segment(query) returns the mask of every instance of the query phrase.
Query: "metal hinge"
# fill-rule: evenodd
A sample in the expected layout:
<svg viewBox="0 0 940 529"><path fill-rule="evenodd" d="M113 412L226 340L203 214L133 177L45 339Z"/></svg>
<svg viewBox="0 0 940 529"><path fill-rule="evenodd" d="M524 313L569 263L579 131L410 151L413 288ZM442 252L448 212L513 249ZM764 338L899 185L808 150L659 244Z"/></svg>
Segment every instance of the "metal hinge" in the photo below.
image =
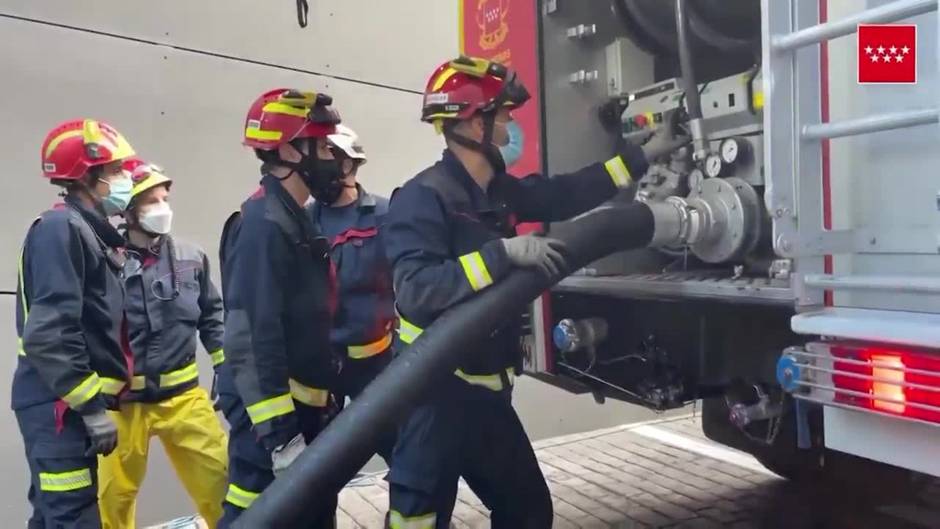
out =
<svg viewBox="0 0 940 529"><path fill-rule="evenodd" d="M569 39L579 39L589 37L595 35L597 32L596 24L581 24L568 28L566 34Z"/></svg>
<svg viewBox="0 0 940 529"><path fill-rule="evenodd" d="M597 80L599 76L598 70L586 71L588 70L580 70L569 75L569 82L573 84L585 84Z"/></svg>

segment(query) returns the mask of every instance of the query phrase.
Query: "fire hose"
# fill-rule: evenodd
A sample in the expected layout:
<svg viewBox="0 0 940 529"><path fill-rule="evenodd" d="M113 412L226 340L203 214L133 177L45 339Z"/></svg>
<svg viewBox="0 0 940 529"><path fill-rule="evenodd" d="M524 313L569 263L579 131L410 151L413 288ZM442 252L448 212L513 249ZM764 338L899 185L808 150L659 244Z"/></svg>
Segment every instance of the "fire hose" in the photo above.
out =
<svg viewBox="0 0 940 529"><path fill-rule="evenodd" d="M469 300L446 311L409 346L399 353L393 362L341 413L314 440L283 475L274 481L237 520L235 527L246 529L280 529L297 527L297 521L315 515L319 498L331 497L344 487L374 454L382 435L396 427L431 389L433 381L442 379L454 371L481 338L522 312L527 304L568 274L598 259L619 251L677 243L688 233L688 211L669 204L632 203L595 209L570 221L570 228L557 237L565 244L566 271L555 277L549 277L534 269L518 269Z"/></svg>

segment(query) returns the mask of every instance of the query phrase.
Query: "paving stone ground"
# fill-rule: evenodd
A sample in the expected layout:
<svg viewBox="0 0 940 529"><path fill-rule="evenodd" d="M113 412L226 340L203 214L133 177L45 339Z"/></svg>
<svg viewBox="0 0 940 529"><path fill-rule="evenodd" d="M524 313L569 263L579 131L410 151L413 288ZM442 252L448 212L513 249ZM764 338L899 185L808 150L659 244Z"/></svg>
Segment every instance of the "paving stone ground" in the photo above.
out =
<svg viewBox="0 0 940 529"><path fill-rule="evenodd" d="M832 497L809 494L760 467L751 457L715 444L703 437L700 422L693 415L548 439L533 443L554 500L556 529L639 529L643 528L688 529L732 528L737 529L908 529L940 528L940 484L910 504L858 505ZM381 529L388 504L388 487L381 474L359 477L340 493L338 529ZM487 510L465 484L461 482L451 527L458 529L489 528Z"/></svg>
<svg viewBox="0 0 940 529"><path fill-rule="evenodd" d="M764 470L750 457L713 443L704 437L698 417L688 416L657 421L653 424L632 425L554 438L533 443L553 496L556 529L637 529L644 528L693 529L730 528L810 529L869 528L888 529L940 527L940 515L911 524L912 515L896 519L877 513L861 514L858 508L815 502L786 481ZM379 475L349 486L341 493L339 519L341 529L378 529L387 508L387 485ZM452 524L457 529L489 528L486 510L465 484L461 483ZM696 450L668 444L638 433L648 433L651 427L658 434L665 432L690 442ZM701 454L701 447L714 450L717 458ZM936 510L940 510L940 490L934 493Z"/></svg>

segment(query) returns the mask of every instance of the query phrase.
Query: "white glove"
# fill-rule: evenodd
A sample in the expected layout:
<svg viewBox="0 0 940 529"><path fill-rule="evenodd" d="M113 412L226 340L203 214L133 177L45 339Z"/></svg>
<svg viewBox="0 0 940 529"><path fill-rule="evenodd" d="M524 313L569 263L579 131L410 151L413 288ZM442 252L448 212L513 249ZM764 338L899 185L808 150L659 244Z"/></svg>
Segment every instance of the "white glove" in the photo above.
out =
<svg viewBox="0 0 940 529"><path fill-rule="evenodd" d="M501 241L512 264L519 267L537 267L550 277L558 276L566 268L566 261L561 252L564 248L564 244L556 239L540 237L529 234L510 238L505 238Z"/></svg>
<svg viewBox="0 0 940 529"><path fill-rule="evenodd" d="M272 471L276 478L286 470L303 451L307 447L303 434L298 434L287 443L277 447L273 450L271 455L272 463Z"/></svg>

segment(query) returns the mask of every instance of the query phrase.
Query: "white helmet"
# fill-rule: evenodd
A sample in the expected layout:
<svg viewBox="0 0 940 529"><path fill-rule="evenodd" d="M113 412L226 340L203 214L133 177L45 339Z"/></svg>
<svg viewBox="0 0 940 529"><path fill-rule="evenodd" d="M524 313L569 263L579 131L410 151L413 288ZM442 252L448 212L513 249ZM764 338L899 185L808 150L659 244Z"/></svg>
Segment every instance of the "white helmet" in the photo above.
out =
<svg viewBox="0 0 940 529"><path fill-rule="evenodd" d="M341 124L337 124L335 133L328 136L329 142L344 152L346 156L354 160L358 160L360 164L366 163L367 159L365 152L360 143L357 133L350 128Z"/></svg>

